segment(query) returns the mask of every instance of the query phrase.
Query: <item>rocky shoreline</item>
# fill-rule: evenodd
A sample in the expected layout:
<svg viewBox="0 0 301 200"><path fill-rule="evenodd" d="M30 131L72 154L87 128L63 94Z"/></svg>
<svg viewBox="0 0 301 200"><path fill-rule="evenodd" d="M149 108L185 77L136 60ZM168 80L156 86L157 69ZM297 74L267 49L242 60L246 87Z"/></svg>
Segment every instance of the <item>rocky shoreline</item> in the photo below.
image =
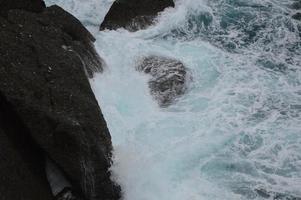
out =
<svg viewBox="0 0 301 200"><path fill-rule="evenodd" d="M95 70L101 71L101 61L93 46L94 38L77 19L58 6L53 6L46 8L44 2L36 0L37 1L1 1L1 5L0 30L0 104L0 123L0 157L6 162L1 162L0 167L1 186L0 191L1 199L14 200L22 199L26 200L51 199L55 196L61 199L106 199L110 200L119 199L120 195L120 188L110 180L111 153L112 149L111 138L107 126L89 83L87 76L92 76Z"/></svg>
<svg viewBox="0 0 301 200"><path fill-rule="evenodd" d="M95 39L87 29L73 16L58 6L46 7L42 0L0 0L0 7L0 153L1 161L0 168L1 185L0 194L2 200L49 200L53 199L67 200L71 199L94 200L98 199L113 200L121 199L121 188L110 179L111 174L109 170L111 163L112 149L111 137L101 110L89 84L89 80L95 72L102 72L102 60L95 50L93 43ZM145 1L143 5L136 1L129 0L115 2L102 24L100 29L124 27L132 31L149 26L156 15L167 7L174 6L173 0L157 1ZM184 86L185 67L179 62L163 58L162 62L156 62L155 68L159 69L162 63L162 73L167 77L169 72L174 73L180 72L181 77L175 76L170 80L165 80L157 88L151 87L153 94L155 89L162 90L162 84L167 81L172 85L170 99L166 93L162 104L167 105L177 96L184 92ZM121 10L127 16L121 22L115 14ZM125 13L124 8L130 8L129 12ZM159 78L155 73L151 73L154 77ZM180 66L179 70L173 67ZM170 64L172 69L167 69Z"/></svg>

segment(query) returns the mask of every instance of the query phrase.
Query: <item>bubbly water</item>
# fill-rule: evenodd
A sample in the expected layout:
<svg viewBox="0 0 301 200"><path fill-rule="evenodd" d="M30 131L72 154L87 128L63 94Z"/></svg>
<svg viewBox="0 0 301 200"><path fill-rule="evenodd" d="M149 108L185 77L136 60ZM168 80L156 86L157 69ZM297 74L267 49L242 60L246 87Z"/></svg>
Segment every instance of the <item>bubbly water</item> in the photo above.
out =
<svg viewBox="0 0 301 200"><path fill-rule="evenodd" d="M90 81L108 124L112 137L114 148L114 163L112 167L113 177L122 187L124 200L186 200L283 199L298 199L301 195L301 29L301 23L290 17L295 12L291 7L293 0L176 0L176 7L167 9L156 19L157 23L147 29L132 33L123 29L99 32L98 27L114 0L48 0L48 4L58 4L79 18L97 38L95 45L97 50L106 63L104 74L98 74ZM138 59L148 55L161 55L181 60L190 70L193 78L185 95L168 108L160 108L149 92L147 82L150 77L134 70Z"/></svg>

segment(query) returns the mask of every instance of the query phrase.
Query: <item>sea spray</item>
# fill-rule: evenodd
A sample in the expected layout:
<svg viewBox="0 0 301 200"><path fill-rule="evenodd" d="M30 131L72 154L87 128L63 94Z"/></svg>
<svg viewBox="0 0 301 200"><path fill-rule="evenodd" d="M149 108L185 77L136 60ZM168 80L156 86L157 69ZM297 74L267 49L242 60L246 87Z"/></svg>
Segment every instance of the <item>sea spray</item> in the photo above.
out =
<svg viewBox="0 0 301 200"><path fill-rule="evenodd" d="M183 200L258 199L291 196L301 196L301 115L300 22L291 18L292 12L290 5L291 1L269 0L259 1L233 0L216 0L212 1L200 0L177 0L175 8L168 9L158 17L157 23L147 29L132 33L122 29L115 31L98 31L98 26L112 3L108 0L94 1L58 1L48 0L52 3L58 3L79 18L94 34L97 40L95 44L99 53L106 63L106 68L102 74L98 74L91 80L91 84L107 121L113 139L114 153L113 178L122 186L125 200ZM151 96L147 83L149 77L134 70L138 58L154 54L178 59L191 71L193 78L185 95L168 108L160 108Z"/></svg>

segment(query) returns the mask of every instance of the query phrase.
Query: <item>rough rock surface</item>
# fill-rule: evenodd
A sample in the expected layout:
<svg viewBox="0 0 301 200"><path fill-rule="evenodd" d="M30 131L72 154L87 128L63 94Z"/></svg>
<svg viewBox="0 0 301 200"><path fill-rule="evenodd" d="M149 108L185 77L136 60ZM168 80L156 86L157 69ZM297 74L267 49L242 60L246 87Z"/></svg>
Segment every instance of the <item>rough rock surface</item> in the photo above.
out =
<svg viewBox="0 0 301 200"><path fill-rule="evenodd" d="M185 93L187 86L187 81L191 79L187 69L180 61L169 58L157 56L150 56L143 59L138 65L137 70L151 75L151 78L149 82L149 86L151 93L155 98L158 102L161 107L166 107L173 103L175 99Z"/></svg>
<svg viewBox="0 0 301 200"><path fill-rule="evenodd" d="M158 14L158 13L162 11L166 8L175 6L173 0L118 0L113 3L110 9L100 27L100 30L109 29L115 29L123 27L131 31L137 31L135 30L143 29L152 24L153 20Z"/></svg>
<svg viewBox="0 0 301 200"><path fill-rule="evenodd" d="M101 64L92 44L94 37L82 26L78 20L57 6L52 6L39 13L28 12L26 6L24 10L9 10L6 15L0 16L0 142L0 154L1 160L0 169L0 197L6 200L18 199L29 200L41 199L46 200L52 198L50 187L47 181L45 170L45 155L56 163L73 187L72 189L85 199L90 200L99 199L114 200L120 197L120 189L110 179L109 167L112 147L110 135L100 109L90 86L87 76L87 70L92 76L92 71L89 67L97 67Z"/></svg>
<svg viewBox="0 0 301 200"><path fill-rule="evenodd" d="M291 8L296 9L296 10L301 9L301 0L294 0L294 1L291 6Z"/></svg>
<svg viewBox="0 0 301 200"><path fill-rule="evenodd" d="M6 16L7 15L7 11L13 9L20 9L33 12L42 12L45 7L46 7L44 1L42 0L0 0L0 15Z"/></svg>
<svg viewBox="0 0 301 200"><path fill-rule="evenodd" d="M257 188L259 189L255 189L255 190L259 197L263 198L261 199L265 199L282 200L301 200L301 197L297 197L289 194L282 193L270 191L268 191L262 188Z"/></svg>
<svg viewBox="0 0 301 200"><path fill-rule="evenodd" d="M291 17L294 19L299 20L301 21L301 12L299 12L295 14Z"/></svg>
<svg viewBox="0 0 301 200"><path fill-rule="evenodd" d="M21 199L28 200L52 200L52 195L44 171L44 166L43 153L35 144L35 143L31 137L29 131L15 111L10 103L6 99L0 91L0 161L1 159L0 168L0 200L17 200Z"/></svg>

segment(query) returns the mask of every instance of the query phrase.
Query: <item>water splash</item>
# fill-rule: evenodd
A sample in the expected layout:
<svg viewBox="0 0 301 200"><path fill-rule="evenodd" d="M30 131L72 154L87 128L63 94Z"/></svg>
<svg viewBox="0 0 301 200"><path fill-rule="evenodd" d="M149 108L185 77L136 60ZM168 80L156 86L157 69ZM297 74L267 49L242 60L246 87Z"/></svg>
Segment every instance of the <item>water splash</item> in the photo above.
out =
<svg viewBox="0 0 301 200"><path fill-rule="evenodd" d="M278 196L301 196L301 89L300 22L291 18L292 12L290 7L291 1L269 0L260 1L232 0L177 0L175 9L168 9L158 17L156 24L147 29L133 33L123 30L98 32L98 26L92 26L100 23L112 1L106 0L97 1L89 0L83 1L53 1L61 4L84 22L97 38L96 48L107 64L104 74L97 74L91 83L106 119L111 133L115 150L114 155L115 164L112 168L115 179L123 186L124 200L170 200L256 199L277 198L271 194L278 192ZM151 96L147 85L148 77L135 70L137 59L144 56L156 54L178 59L190 69L193 79L186 95L179 99L177 103L168 108L160 109ZM261 191L269 191L270 196Z"/></svg>

